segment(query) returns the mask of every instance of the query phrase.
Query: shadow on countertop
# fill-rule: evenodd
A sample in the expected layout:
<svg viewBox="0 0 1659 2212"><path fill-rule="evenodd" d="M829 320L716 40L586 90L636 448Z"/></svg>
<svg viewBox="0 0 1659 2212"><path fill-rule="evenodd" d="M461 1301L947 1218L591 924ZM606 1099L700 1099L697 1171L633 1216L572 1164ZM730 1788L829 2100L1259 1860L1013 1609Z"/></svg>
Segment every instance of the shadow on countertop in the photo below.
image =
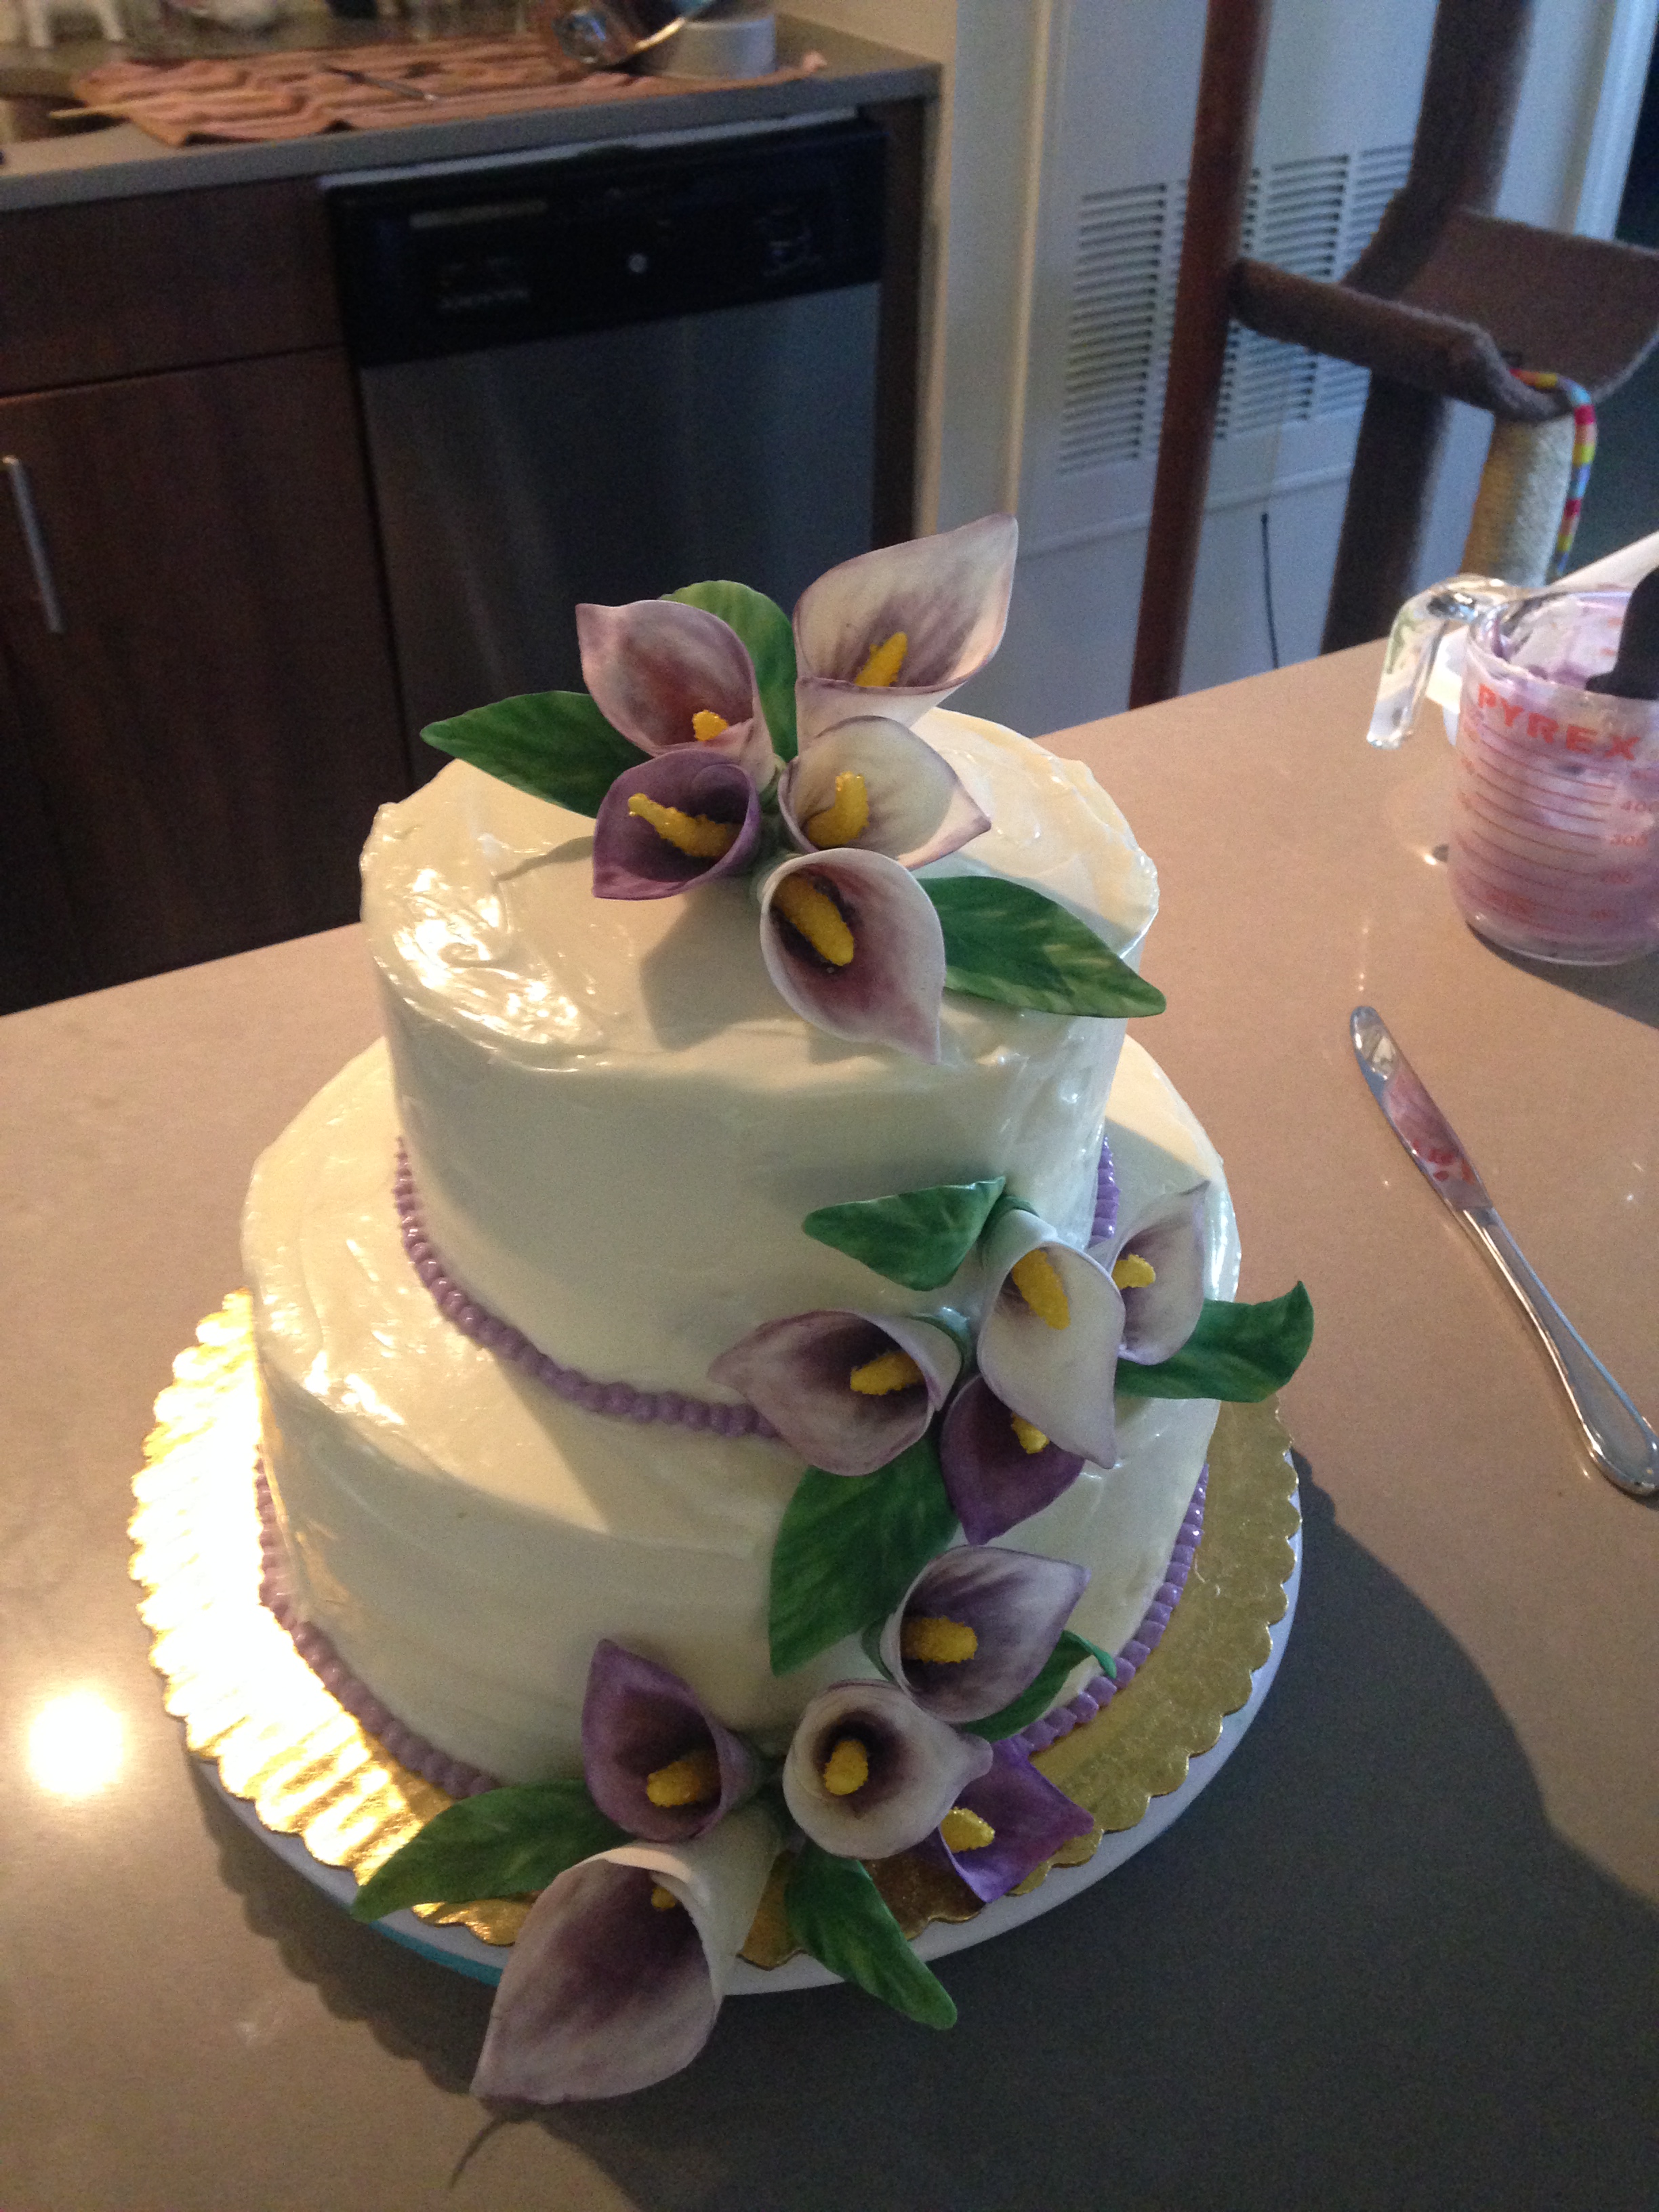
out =
<svg viewBox="0 0 1659 2212"><path fill-rule="evenodd" d="M729 2003L702 2057L672 2082L614 2103L562 2108L534 2122L593 2160L642 2212L1650 2212L1659 2197L1659 2099L1651 2063L1659 1916L1552 1833L1523 1755L1485 1684L1430 1613L1334 1522L1328 1498L1304 1478L1305 1562L1297 1624L1275 1686L1246 1743L1186 1816L1155 1844L1065 1908L940 1966L962 2015L952 2033L931 2034L840 1990ZM465 2094L490 1994L359 1929L273 1857L204 1789L225 1874L294 1970L448 2093ZM483 2201L491 2137L483 2109L474 2154L453 2179L449 2202Z"/></svg>
<svg viewBox="0 0 1659 2212"><path fill-rule="evenodd" d="M1515 969L1651 1027L1659 1028L1659 953L1610 965L1577 966L1540 960L1510 951L1483 939L1486 948Z"/></svg>

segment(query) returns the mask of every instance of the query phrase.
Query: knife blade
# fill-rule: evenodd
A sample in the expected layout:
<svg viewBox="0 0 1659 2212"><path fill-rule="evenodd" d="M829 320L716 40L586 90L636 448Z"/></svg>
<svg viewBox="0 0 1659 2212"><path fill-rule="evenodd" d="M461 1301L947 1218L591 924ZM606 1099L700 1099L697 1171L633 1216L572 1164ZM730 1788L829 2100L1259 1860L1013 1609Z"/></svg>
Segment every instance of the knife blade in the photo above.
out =
<svg viewBox="0 0 1659 2212"><path fill-rule="evenodd" d="M1375 1009L1361 1006L1351 1016L1351 1036L1360 1072L1385 1118L1415 1165L1487 1255L1536 1328L1580 1423L1592 1460L1612 1483L1631 1495L1649 1498L1659 1492L1659 1437L1571 1325L1519 1249L1455 1133Z"/></svg>

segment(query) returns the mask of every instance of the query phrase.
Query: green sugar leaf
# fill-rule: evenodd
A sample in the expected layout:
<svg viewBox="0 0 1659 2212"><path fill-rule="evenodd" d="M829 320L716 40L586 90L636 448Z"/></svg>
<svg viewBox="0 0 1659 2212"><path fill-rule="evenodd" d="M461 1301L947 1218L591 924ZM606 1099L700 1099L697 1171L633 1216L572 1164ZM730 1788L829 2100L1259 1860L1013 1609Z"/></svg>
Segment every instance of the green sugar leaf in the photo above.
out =
<svg viewBox="0 0 1659 2212"><path fill-rule="evenodd" d="M349 1910L359 1921L374 1921L398 1908L421 1904L459 1904L541 1890L571 1865L628 1839L625 1832L599 1811L581 1780L574 1779L543 1784L505 1787L459 1801L435 1817L380 1866L358 1893Z"/></svg>
<svg viewBox="0 0 1659 2212"><path fill-rule="evenodd" d="M1109 1018L1152 1015L1164 1011L1165 999L1069 911L1031 888L998 878L960 875L921 884L939 914L945 940L947 988L1054 1013Z"/></svg>
<svg viewBox="0 0 1659 2212"><path fill-rule="evenodd" d="M797 745L794 690L797 671L793 628L789 617L769 597L743 584L716 580L690 585L667 595L672 599L707 611L729 624L750 653L775 750L785 762L796 757Z"/></svg>
<svg viewBox="0 0 1659 2212"><path fill-rule="evenodd" d="M1113 1658L1070 1630L1062 1632L1048 1660L1027 1690L997 1713L963 1725L965 1730L993 1742L1016 1734L1048 1710L1068 1674L1085 1659L1093 1656L1109 1677L1116 1677Z"/></svg>
<svg viewBox="0 0 1659 2212"><path fill-rule="evenodd" d="M650 757L615 730L587 693L554 691L514 696L428 726L422 733L423 741L534 796L592 817L617 776Z"/></svg>
<svg viewBox="0 0 1659 2212"><path fill-rule="evenodd" d="M1144 1366L1120 1358L1116 1371L1116 1388L1120 1395L1155 1398L1214 1398L1237 1402L1255 1402L1271 1396L1296 1370L1310 1346L1314 1325L1311 1301L1302 1283L1279 1298L1251 1304L1206 1300L1198 1323L1185 1345L1164 1362Z"/></svg>
<svg viewBox="0 0 1659 2212"><path fill-rule="evenodd" d="M789 1879L785 1900L789 1928L796 1942L829 1969L920 2024L943 2029L955 2025L957 2010L947 1992L907 1941L864 1865L859 1860L836 1856L809 1840L804 1844Z"/></svg>
<svg viewBox="0 0 1659 2212"><path fill-rule="evenodd" d="M918 1291L932 1291L950 1281L971 1251L1005 1186L1004 1177L968 1183L945 1184L882 1198L819 1208L801 1223L806 1235L855 1259L878 1273Z"/></svg>
<svg viewBox="0 0 1659 2212"><path fill-rule="evenodd" d="M948 1545L957 1528L931 1438L925 1437L884 1468L866 1477L842 1477L810 1467L802 1476L781 1522L771 1560L769 1632L773 1674L787 1674L836 1642L885 1618L923 1565Z"/></svg>

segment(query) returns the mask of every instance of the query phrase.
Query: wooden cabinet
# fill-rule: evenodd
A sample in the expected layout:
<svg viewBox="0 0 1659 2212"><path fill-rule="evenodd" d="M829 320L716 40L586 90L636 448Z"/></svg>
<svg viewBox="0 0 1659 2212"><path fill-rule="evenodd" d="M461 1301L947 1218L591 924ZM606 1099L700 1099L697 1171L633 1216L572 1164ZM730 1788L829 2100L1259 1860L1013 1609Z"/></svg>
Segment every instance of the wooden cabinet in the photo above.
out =
<svg viewBox="0 0 1659 2212"><path fill-rule="evenodd" d="M0 317L0 388L15 387L18 361L66 376L77 360L90 365L72 382L0 401L0 858L9 885L1 905L0 1010L200 960L351 920L358 908L357 855L376 805L410 784L350 371L337 341L322 233L294 189L250 188L120 205L118 221L153 292L148 315L108 252L67 264L48 305L46 258L67 219L109 218L110 210L70 210L0 222L0 267L40 271L7 297L40 302L34 313ZM179 263L163 288L156 256L216 238L218 250ZM248 350L297 340L301 349L225 360L237 327ZM248 224L257 213L276 242L263 268ZM236 321L225 306L237 271L246 312ZM40 527L33 550L22 510L31 502ZM314 264L294 243L312 237Z"/></svg>

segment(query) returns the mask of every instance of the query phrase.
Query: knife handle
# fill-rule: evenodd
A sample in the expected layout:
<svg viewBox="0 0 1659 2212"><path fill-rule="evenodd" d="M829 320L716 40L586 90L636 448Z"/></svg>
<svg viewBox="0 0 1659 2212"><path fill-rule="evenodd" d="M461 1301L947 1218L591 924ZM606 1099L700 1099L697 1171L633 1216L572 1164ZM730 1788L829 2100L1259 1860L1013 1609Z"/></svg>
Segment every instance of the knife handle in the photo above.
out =
<svg viewBox="0 0 1659 2212"><path fill-rule="evenodd" d="M1465 1224L1502 1274L1542 1339L1583 1430L1592 1455L1609 1479L1631 1495L1650 1497L1659 1492L1659 1437L1625 1392L1577 1334L1532 1268L1495 1209L1487 1206L1464 1212Z"/></svg>

